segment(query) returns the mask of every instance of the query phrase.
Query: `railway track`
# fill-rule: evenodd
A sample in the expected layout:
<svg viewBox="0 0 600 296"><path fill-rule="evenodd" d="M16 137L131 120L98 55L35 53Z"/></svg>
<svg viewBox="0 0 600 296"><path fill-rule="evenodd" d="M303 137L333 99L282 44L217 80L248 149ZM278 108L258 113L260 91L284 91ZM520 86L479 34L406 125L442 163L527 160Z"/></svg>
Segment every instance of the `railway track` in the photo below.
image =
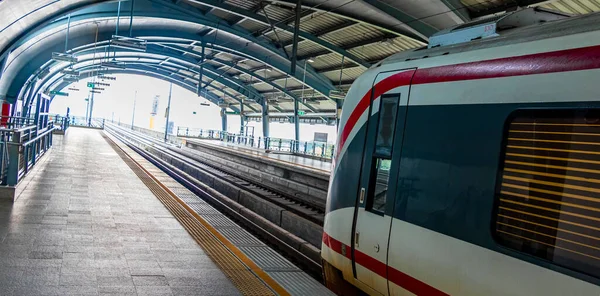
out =
<svg viewBox="0 0 600 296"><path fill-rule="evenodd" d="M324 213L324 208L320 207L298 197L258 183L250 178L245 177L241 174L237 173L230 169L225 167L218 167L200 159L192 153L180 149L149 136L144 136L118 126L107 124L108 128L119 133L126 134L131 137L140 141L145 141L147 145L151 145L155 148L175 159L195 166L200 169L212 174L218 176L223 180L240 189L251 192L295 214L321 226L323 225Z"/></svg>
<svg viewBox="0 0 600 296"><path fill-rule="evenodd" d="M223 195L217 196L206 189L208 186L176 166L157 155L161 153L168 155L179 162L185 162L187 166L192 166L198 169L207 169L206 167L202 168L202 164L189 157L176 153L180 149L162 142L119 127L107 125L104 130L121 141L199 196L209 202L267 243L274 246L285 256L294 261L297 265L317 279L321 279L320 250L314 243L303 239L302 235L281 227L275 223L268 223L260 213L253 213ZM237 183L242 190L254 189L253 193L271 203L273 199L280 198L278 204L286 205L283 201L287 200L266 189L258 190L262 186L251 184L233 176L227 177L226 172L218 170L218 177L225 181ZM292 203L289 199L285 209L297 215L299 219L305 220L305 223L311 223L318 227L314 230L320 238L322 231L322 223L317 225L314 218L316 211L311 212L310 207L302 205L299 201ZM265 191L269 194L257 194ZM309 220L303 217L314 217Z"/></svg>

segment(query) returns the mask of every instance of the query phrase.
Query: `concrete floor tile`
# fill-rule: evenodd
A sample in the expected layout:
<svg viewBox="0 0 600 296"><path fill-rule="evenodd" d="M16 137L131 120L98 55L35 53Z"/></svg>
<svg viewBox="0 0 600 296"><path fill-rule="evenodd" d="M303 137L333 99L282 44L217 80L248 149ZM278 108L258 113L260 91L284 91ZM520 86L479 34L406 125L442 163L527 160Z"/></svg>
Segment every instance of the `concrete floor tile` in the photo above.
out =
<svg viewBox="0 0 600 296"><path fill-rule="evenodd" d="M132 278L135 286L168 286L169 284L165 276L141 276L134 275Z"/></svg>
<svg viewBox="0 0 600 296"><path fill-rule="evenodd" d="M0 295L173 295L169 283L178 284L176 292L180 295L212 295L209 288L196 285L200 280L220 282L222 275L180 224L112 149L97 131L72 128L65 137L57 136L47 161L40 167L41 173L26 176L32 180L15 203L0 203ZM230 295L227 285L218 284L219 289ZM57 171L61 174L44 174Z"/></svg>
<svg viewBox="0 0 600 296"><path fill-rule="evenodd" d="M67 274L60 274L60 286L97 286L97 280L95 272L93 273L89 273Z"/></svg>
<svg viewBox="0 0 600 296"><path fill-rule="evenodd" d="M136 291L138 296L146 295L150 296L157 295L173 295L170 287L168 286L136 286Z"/></svg>
<svg viewBox="0 0 600 296"><path fill-rule="evenodd" d="M136 296L137 294L135 287L136 286L100 286L99 285L98 290L99 295L108 296L108 295L115 296Z"/></svg>
<svg viewBox="0 0 600 296"><path fill-rule="evenodd" d="M133 281L131 276L102 276L98 275L97 280L98 286L113 287L125 287L134 286Z"/></svg>

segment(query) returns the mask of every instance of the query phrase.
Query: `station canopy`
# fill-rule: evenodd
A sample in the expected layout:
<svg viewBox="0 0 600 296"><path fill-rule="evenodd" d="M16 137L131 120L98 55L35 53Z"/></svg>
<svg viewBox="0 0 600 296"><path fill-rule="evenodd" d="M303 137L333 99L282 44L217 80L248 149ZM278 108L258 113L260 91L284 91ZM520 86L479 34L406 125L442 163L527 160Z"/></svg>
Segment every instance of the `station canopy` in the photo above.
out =
<svg viewBox="0 0 600 296"><path fill-rule="evenodd" d="M0 99L13 103L19 100L30 105L34 93L63 89L75 80L93 76L123 73L140 74L170 81L233 111L240 111L242 104L246 112L259 112L265 103L271 112L289 112L294 110L294 101L298 101L303 114L335 114L352 82L370 67L385 58L396 53L425 46L429 36L441 30L480 18L501 14L519 7L540 6L572 14L583 14L600 10L600 0L563 0L555 1L521 0L307 0L300 1L282 0L267 1L245 0L140 0L118 1L88 0L0 0L0 70ZM295 32L298 40L296 54L293 49ZM53 54L62 54L63 60L53 58ZM299 14L299 29L294 27Z"/></svg>

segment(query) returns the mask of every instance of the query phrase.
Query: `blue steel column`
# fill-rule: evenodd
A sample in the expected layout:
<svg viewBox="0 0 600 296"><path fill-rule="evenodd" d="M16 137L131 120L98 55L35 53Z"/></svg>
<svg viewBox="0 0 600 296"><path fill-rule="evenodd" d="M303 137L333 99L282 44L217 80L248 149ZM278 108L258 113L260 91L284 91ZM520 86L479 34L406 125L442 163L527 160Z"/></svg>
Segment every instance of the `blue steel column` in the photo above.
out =
<svg viewBox="0 0 600 296"><path fill-rule="evenodd" d="M295 139L295 143L294 147L295 151L298 151L299 149L299 127L299 103L297 98L295 101L294 99L294 121Z"/></svg>
<svg viewBox="0 0 600 296"><path fill-rule="evenodd" d="M242 103L240 105L240 134L243 135L244 135L244 127L245 123L244 116L244 104L242 99Z"/></svg>
<svg viewBox="0 0 600 296"><path fill-rule="evenodd" d="M263 136L264 138L268 138L269 136L269 126L268 103L266 97L262 102L262 118Z"/></svg>
<svg viewBox="0 0 600 296"><path fill-rule="evenodd" d="M131 129L133 130L134 125L135 113L136 101L137 95L137 91L136 89L134 96L133 107L132 114Z"/></svg>
<svg viewBox="0 0 600 296"><path fill-rule="evenodd" d="M168 105L166 111L166 121L165 128L164 141L167 142L168 136L169 119L171 103L172 91L172 83L170 83L169 94L168 101Z"/></svg>
<svg viewBox="0 0 600 296"><path fill-rule="evenodd" d="M293 37L292 53L290 75L294 76L296 72L297 54L298 45L301 13L301 0L297 0L295 10L295 17Z"/></svg>
<svg viewBox="0 0 600 296"><path fill-rule="evenodd" d="M88 126L92 127L92 120L93 114L92 116L93 111L94 99L94 92L91 92L91 97L89 101L89 109Z"/></svg>
<svg viewBox="0 0 600 296"><path fill-rule="evenodd" d="M222 126L221 130L224 132L227 132L227 119L226 108L224 107L222 108L221 108Z"/></svg>
<svg viewBox="0 0 600 296"><path fill-rule="evenodd" d="M203 38L201 42L201 56L200 65L201 63L199 74L199 78L197 91L197 95L200 96L202 88L202 84L203 72L205 56L205 49L206 43Z"/></svg>
<svg viewBox="0 0 600 296"><path fill-rule="evenodd" d="M132 37L132 33L133 27L132 28L133 22L134 4L135 0L131 0L131 8L130 15L129 32L129 37Z"/></svg>

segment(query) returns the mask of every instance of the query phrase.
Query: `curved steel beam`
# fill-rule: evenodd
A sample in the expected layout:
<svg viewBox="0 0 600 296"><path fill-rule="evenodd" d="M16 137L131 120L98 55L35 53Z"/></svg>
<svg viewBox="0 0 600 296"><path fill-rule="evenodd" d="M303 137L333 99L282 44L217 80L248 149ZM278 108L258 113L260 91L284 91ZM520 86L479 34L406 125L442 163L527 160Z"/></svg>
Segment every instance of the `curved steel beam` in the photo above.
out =
<svg viewBox="0 0 600 296"><path fill-rule="evenodd" d="M173 78L174 73L157 64L151 63L131 62L127 67L133 70L144 71L148 71L153 70L154 73ZM68 66L63 67L52 75L42 83L36 92L45 89L46 91L55 84L60 79L65 75L59 73ZM186 78L192 81L194 81L193 77L180 73L176 73L183 78L182 83L188 84L193 90L195 93L196 87L195 82L189 83L185 82ZM78 70L88 70L94 68L105 69L98 64L93 64L91 65L87 65L80 67L74 67ZM208 94L212 97L206 98L217 104L220 100L217 95L209 91ZM83 60L77 63L80 64L101 59L104 57L99 57L95 59L92 58ZM241 101L233 96L233 94L227 93L239 102ZM55 79L49 85L48 81ZM249 106L253 110L257 111L254 107ZM103 74L109 70L102 70ZM145 59L151 59L153 58L143 57ZM153 60L160 61L159 59L155 59Z"/></svg>
<svg viewBox="0 0 600 296"><path fill-rule="evenodd" d="M228 79L222 75L225 72L214 69L211 65L204 64L202 68L206 77L214 80L240 94L246 97L251 101L255 101L260 104L264 98L256 89L230 77ZM137 53L140 57L149 58L144 56L144 54L158 55L178 61L180 63L174 63L181 66L183 70L187 70L198 74L201 68L198 64L200 61L188 56L163 50L161 48L149 46L145 52L134 52L121 49L117 49L115 52L115 57L128 57L119 55L121 53ZM90 49L80 51L72 51L76 55L80 55L89 54ZM106 46L102 46L99 48L106 48Z"/></svg>
<svg viewBox="0 0 600 296"><path fill-rule="evenodd" d="M196 13L190 10L186 10L165 0L147 0L150 1L156 1L170 8L175 9L178 13L166 11L155 6L149 6L147 1L137 1L134 10L133 17L164 18L198 24L210 28L216 29L244 39L254 44L258 45L273 53L262 59L254 59L267 65L274 61L274 55L289 62L283 49L277 48L272 41L265 41L264 39L256 38L253 34L242 27L235 25L231 26L220 18L207 14ZM116 4L104 4L99 7L85 9L77 13L71 15L71 22L74 23L92 18L110 18L116 16ZM322 82L326 85L332 83L326 77L318 73L309 64L306 72ZM67 19L63 18L55 21L47 26L47 30L62 26L67 23ZM276 68L283 72L290 72L290 65L272 65ZM237 52L237 54L244 54L250 57L260 57L255 53L242 50ZM193 38L188 38L190 42L201 42L198 35L194 34ZM207 45L213 45L213 38L206 38ZM303 65L296 66L297 73L303 71ZM225 46L229 42L214 42L217 46L221 45ZM331 88L321 93L327 96ZM135 30L137 36L140 36L139 30ZM233 50L232 46L227 46L228 49ZM361 64L367 67L371 64ZM346 52L346 59L350 55Z"/></svg>
<svg viewBox="0 0 600 296"><path fill-rule="evenodd" d="M247 69L237 66L237 64L232 62L223 60L216 57L211 57L210 60L218 63L222 65L227 66L238 71L251 76L256 79L269 85L288 96L296 100L301 100L298 96L291 92L283 88L277 84ZM197 52L188 49L177 45L169 46L174 49L190 55L194 55L200 57L201 54ZM304 106L314 112L318 111L308 104L300 103ZM214 67L214 71L219 71L218 75L222 75L226 72L218 69ZM226 76L234 81L240 81L228 75ZM247 87L251 87L249 84L243 84ZM206 64L203 65L206 67Z"/></svg>
<svg viewBox="0 0 600 296"><path fill-rule="evenodd" d="M190 1L211 7L220 9L235 15L256 21L264 25L272 25L277 28L286 31L290 33L294 33L294 28L284 23L277 22L272 24L267 17L239 7L228 4L224 1L212 0L190 0ZM357 64L367 68L371 66L369 63L338 46L317 37L304 31L300 30L298 35L303 38L312 42L330 51L343 56ZM165 6L174 8L182 4L174 4L167 0L148 0L153 2L160 3ZM178 8L184 10L181 12L188 12L190 11L179 6Z"/></svg>
<svg viewBox="0 0 600 296"><path fill-rule="evenodd" d="M127 69L117 69L103 70L101 74L137 74L156 78L176 84L194 93L196 92L196 88L194 84L190 84L185 81L185 79L180 79L169 74L169 72L164 70L160 71L152 67L136 66L131 66ZM49 83L45 88L49 89L53 86L55 90L61 90L65 87L71 84L71 83L63 81L61 77L65 76L61 74L55 77L55 80ZM98 70L97 72L98 65L89 65L81 68L87 71L81 73L81 79L89 78L98 75ZM219 104L220 98L211 92L208 92L206 98L208 100L215 104ZM228 107L234 111L239 112L238 108L234 106L230 106ZM54 95L50 96L53 100ZM28 104L32 104L31 100Z"/></svg>
<svg viewBox="0 0 600 296"><path fill-rule="evenodd" d="M398 35L403 35L419 41L426 42L434 29L428 24L403 12L399 11L400 15L391 15L389 11L385 9L383 10L379 9L380 13L384 13L384 18L372 13L372 7L366 6L364 2L371 2L371 0L363 1L342 1L320 0L303 0L302 8L316 11L321 13L334 15L338 17L373 26L381 30ZM295 7L297 1L293 0L270 0L272 4L282 5L288 7ZM358 7L351 7L356 4Z"/></svg>
<svg viewBox="0 0 600 296"><path fill-rule="evenodd" d="M68 15L70 12L79 10L91 6L96 5L101 2L108 2L114 0L83 0L85 1L80 1L70 4L65 5L62 1L55 1L43 8L48 8L51 4L54 7L61 7L53 14L47 14L39 20L34 22L33 24L29 26L15 38L11 40L4 46L0 50L0 60L4 59L10 51L17 47L16 45L32 35L35 32L42 29L47 25L57 18L63 16Z"/></svg>
<svg viewBox="0 0 600 296"><path fill-rule="evenodd" d="M289 74L289 68L285 63L284 59L280 56L272 59L272 56L264 56L243 47L236 51L240 53L253 58L253 59L272 66L281 72ZM142 36L147 35L154 36L158 35L162 38L179 38L178 41L193 42L199 42L198 38L195 34L182 32L175 32L171 30L137 30L135 35ZM319 79L323 75L315 73L313 68L312 73L307 69L307 78L306 82L310 87L323 94L328 95L329 91L335 88L328 79ZM27 65L29 65L29 73L26 72L21 75L21 79L12 83L20 86L24 79L22 76L29 76L38 69L34 65L44 64L41 62L37 62L33 61ZM111 32L104 32L99 36L99 40L109 40L111 36ZM71 44L78 46L89 43L81 41L86 38L82 38L82 40L72 40ZM46 52L45 55L38 55L37 59L49 59L49 52ZM301 76L298 71L294 79L301 81ZM215 42L214 45L222 46L220 42ZM55 47L59 47L61 45L55 44ZM14 87L13 88L12 94L15 92Z"/></svg>

